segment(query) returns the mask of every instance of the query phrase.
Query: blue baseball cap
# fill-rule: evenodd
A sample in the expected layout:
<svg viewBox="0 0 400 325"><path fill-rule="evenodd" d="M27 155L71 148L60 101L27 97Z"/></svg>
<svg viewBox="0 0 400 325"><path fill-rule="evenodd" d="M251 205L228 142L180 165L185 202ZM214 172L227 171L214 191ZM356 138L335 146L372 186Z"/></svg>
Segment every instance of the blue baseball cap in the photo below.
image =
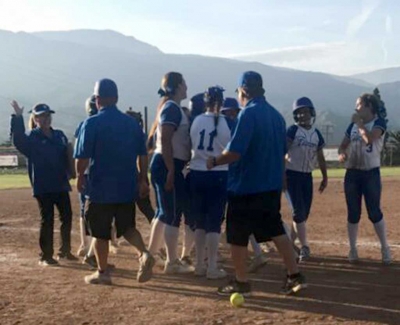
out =
<svg viewBox="0 0 400 325"><path fill-rule="evenodd" d="M47 113L53 114L56 112L52 110L51 110L49 106L45 104L42 103L38 104L37 104L28 112L34 114L35 116Z"/></svg>
<svg viewBox="0 0 400 325"><path fill-rule="evenodd" d="M238 86L243 88L250 89L258 89L263 87L263 83L261 75L259 73L252 71L248 71L243 73L239 79Z"/></svg>
<svg viewBox="0 0 400 325"><path fill-rule="evenodd" d="M118 97L118 91L116 83L113 80L104 78L96 82L94 89L94 95L97 97L107 98Z"/></svg>
<svg viewBox="0 0 400 325"><path fill-rule="evenodd" d="M313 104L311 100L307 97L302 97L298 99L293 103L293 111L294 111L301 108L306 107L313 109L315 109Z"/></svg>
<svg viewBox="0 0 400 325"><path fill-rule="evenodd" d="M235 109L240 110L240 108L237 100L234 98L226 97L223 103L223 106L220 111L223 112L228 110Z"/></svg>

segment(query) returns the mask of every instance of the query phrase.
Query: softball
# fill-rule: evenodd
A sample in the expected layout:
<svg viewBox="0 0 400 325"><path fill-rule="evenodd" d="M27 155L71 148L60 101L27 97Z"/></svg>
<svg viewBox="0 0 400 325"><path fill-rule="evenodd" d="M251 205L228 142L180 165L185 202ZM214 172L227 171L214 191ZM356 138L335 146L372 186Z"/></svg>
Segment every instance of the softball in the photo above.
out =
<svg viewBox="0 0 400 325"><path fill-rule="evenodd" d="M244 298L242 294L238 293L233 293L230 297L230 302L233 307L239 307L243 305L244 303Z"/></svg>

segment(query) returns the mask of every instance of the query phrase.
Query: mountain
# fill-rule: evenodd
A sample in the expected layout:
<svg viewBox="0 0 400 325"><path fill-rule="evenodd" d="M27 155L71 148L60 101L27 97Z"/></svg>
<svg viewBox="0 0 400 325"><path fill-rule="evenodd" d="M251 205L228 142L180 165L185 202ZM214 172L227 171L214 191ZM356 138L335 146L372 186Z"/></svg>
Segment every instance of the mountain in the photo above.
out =
<svg viewBox="0 0 400 325"><path fill-rule="evenodd" d="M377 85L379 84L397 82L395 81L400 81L400 67L392 67L394 68L390 68L373 71L372 72L357 74L350 77L362 80L371 84Z"/></svg>
<svg viewBox="0 0 400 325"><path fill-rule="evenodd" d="M15 99L28 108L39 102L45 102L56 111L53 121L54 126L63 129L71 137L79 122L85 118L84 103L93 90L94 82L100 78L107 77L114 79L118 84L120 96L118 105L121 110L126 110L130 105L135 110L142 110L144 106L148 106L150 123L154 117L158 99L157 93L161 78L167 71L178 71L183 74L189 87L188 97L203 91L210 85L221 85L226 89L225 96L235 96L236 83L239 75L245 70L256 70L263 75L267 100L287 117L288 124L293 122L291 112L292 102L298 97L309 96L317 107L318 123L323 129L328 122L334 124L333 133L329 138L331 145L339 142L353 112L356 98L362 93L371 92L373 88L354 79L319 73L277 68L258 63L193 55L177 55L165 54L151 46L137 40L112 31L84 31L32 33L13 33L0 30L0 43L3 47L0 56L0 113L3 117L0 121L0 140L4 141L8 135L8 117L11 112L10 101ZM399 85L384 85L383 94L390 116L399 101L396 101ZM400 128L400 119L390 120Z"/></svg>

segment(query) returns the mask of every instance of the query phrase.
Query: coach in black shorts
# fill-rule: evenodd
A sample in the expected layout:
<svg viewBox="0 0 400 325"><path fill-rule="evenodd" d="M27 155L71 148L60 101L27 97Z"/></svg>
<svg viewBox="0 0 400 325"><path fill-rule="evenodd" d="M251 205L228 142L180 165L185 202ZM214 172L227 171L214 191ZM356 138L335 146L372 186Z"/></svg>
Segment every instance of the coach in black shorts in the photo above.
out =
<svg viewBox="0 0 400 325"><path fill-rule="evenodd" d="M111 225L114 218L118 237L123 236L129 242L138 249L141 254L139 261L140 265L137 276L138 282L145 282L151 278L154 259L146 250L141 236L135 227L135 199L138 185L140 196L148 195L147 170L147 154L145 146L145 137L137 121L118 110L116 105L118 98L117 85L111 79L102 79L96 83L95 88L96 104L99 110L98 114L89 118L83 123L78 136L74 155L77 160L77 172L78 176L77 187L79 192L83 192L84 188L88 194L88 202L85 215L91 235L95 240L94 246L98 269L94 274L85 277L85 282L89 284L111 284L111 279L107 270L108 242L111 238ZM84 175L85 171L89 166L89 171L87 184ZM136 168L138 162L139 168L139 178Z"/></svg>
<svg viewBox="0 0 400 325"><path fill-rule="evenodd" d="M243 108L238 118L238 122L231 141L222 155L208 160L208 168L229 163L228 184L227 240L231 245L232 258L235 266L236 278L227 285L218 289L218 293L222 295L229 295L235 292L239 292L245 295L251 291L246 272L247 248L249 237L253 233L258 242L262 242L272 239L283 256L288 272L286 284L283 291L288 294L295 292L305 287L304 277L299 273L293 248L283 226L280 213L280 204L284 170L284 156L286 152L286 129L284 120L280 113L271 106L265 99L261 75L252 71L248 71L241 76L237 90L239 102Z"/></svg>

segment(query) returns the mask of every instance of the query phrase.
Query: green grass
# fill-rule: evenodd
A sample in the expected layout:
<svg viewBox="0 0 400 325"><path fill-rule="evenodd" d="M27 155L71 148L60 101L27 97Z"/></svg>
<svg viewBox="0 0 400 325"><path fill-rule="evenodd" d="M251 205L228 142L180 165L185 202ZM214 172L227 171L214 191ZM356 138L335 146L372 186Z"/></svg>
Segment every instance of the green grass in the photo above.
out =
<svg viewBox="0 0 400 325"><path fill-rule="evenodd" d="M0 190L8 189L23 188L29 188L30 186L29 178L27 174L0 174ZM384 177L400 177L400 167L381 167L381 175ZM328 169L328 177L333 178L343 178L345 173L345 169L339 168L337 169ZM319 170L315 170L312 175L317 178L321 178L321 174ZM73 187L74 181L70 183Z"/></svg>

